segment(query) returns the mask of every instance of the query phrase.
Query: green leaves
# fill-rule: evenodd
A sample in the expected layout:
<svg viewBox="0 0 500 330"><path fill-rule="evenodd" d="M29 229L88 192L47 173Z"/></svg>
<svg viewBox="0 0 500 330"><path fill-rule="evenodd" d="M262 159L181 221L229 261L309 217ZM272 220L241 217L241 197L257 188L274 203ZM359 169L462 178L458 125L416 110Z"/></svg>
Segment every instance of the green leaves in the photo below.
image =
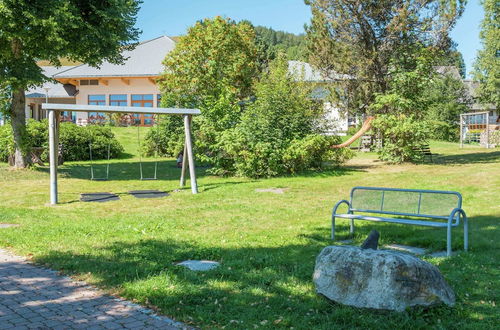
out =
<svg viewBox="0 0 500 330"><path fill-rule="evenodd" d="M24 88L41 83L47 79L36 64L37 60L47 60L55 65L59 65L61 57L94 65L99 65L105 60L115 63L122 61L121 52L123 47L138 39L139 30L134 27L140 1L130 0L112 0L103 2L99 0L72 0L66 1L58 0L48 1L2 0L0 8L0 67L4 68L0 73L0 80L15 88L20 87Z"/></svg>
<svg viewBox="0 0 500 330"><path fill-rule="evenodd" d="M423 2L416 0L392 1L336 0L308 0L313 15L310 26L307 27L307 37L310 54L310 63L321 70L326 77L335 78L336 74L349 75L350 79L337 80L333 82L341 93L331 93L334 102L338 103L343 99L347 100L344 105L350 113L367 113L367 105L373 102L377 94L385 94L393 77L394 68L408 71L408 67L415 64L415 54L422 48L447 49L451 46L448 34L463 10L465 0L435 0Z"/></svg>
<svg viewBox="0 0 500 330"><path fill-rule="evenodd" d="M299 172L309 169L318 169L322 167L324 161L332 161L337 164L345 159L336 155L343 151L330 149L331 145L339 142L337 137L328 137L322 136L316 123L323 113L322 104L311 99L311 92L315 86L305 84L296 77L288 73L288 63L283 55L270 64L269 72L265 73L256 85L256 101L245 109L240 123L233 129L226 131L219 142L220 153L222 161L216 164L213 170L216 174L233 174L250 177L268 177Z"/></svg>
<svg viewBox="0 0 500 330"><path fill-rule="evenodd" d="M257 50L255 44L255 34L252 27L245 23L238 23L219 17L212 19L206 19L197 23L189 29L187 35L183 36L173 51L168 54L164 61L165 71L160 82L160 88L163 93L164 105L171 106L182 106L203 107L206 103L231 94L235 103L249 97L252 93L253 80L257 77Z"/></svg>
<svg viewBox="0 0 500 330"><path fill-rule="evenodd" d="M383 140L383 145L378 151L380 158L389 162L398 163L420 160L421 154L414 149L426 143L430 135L430 126L426 121L419 119L414 116L401 114L397 115L391 114L385 114L383 115L378 115L371 125L379 132Z"/></svg>
<svg viewBox="0 0 500 330"><path fill-rule="evenodd" d="M500 106L500 22L500 7L497 0L483 0L482 3L484 7L485 16L481 24L481 28L480 37L482 41L483 48L478 53L474 69L474 77L481 82L479 89L479 96L482 102L492 104L498 109Z"/></svg>
<svg viewBox="0 0 500 330"><path fill-rule="evenodd" d="M219 17L212 19L206 19L197 23L189 29L187 35L183 36L173 51L168 54L164 61L165 70L159 82L162 93L162 105L169 107L182 107L199 108L203 114L193 119L193 126L196 154L204 161L215 163L220 162L217 146L220 136L225 130L233 128L240 120L241 112L241 103L253 95L253 83L258 78L257 49L255 43L255 32L249 24L244 22L238 23ZM157 138L163 141L162 153L176 156L183 148L183 134L182 124L178 118L170 117L162 120L158 128L154 128L146 138L150 146L157 144Z"/></svg>

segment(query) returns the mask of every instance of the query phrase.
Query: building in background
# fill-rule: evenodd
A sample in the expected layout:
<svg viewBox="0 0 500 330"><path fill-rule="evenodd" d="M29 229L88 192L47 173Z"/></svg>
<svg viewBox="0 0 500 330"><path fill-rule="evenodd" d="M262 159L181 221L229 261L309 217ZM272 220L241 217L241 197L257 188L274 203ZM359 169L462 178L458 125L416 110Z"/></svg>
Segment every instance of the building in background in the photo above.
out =
<svg viewBox="0 0 500 330"><path fill-rule="evenodd" d="M42 67L47 76L52 77L55 81L27 91L26 96L26 118L42 119L47 116L41 109L41 103L45 102L47 87L49 103L55 103L89 105L130 106L147 107L158 107L160 99L160 92L155 81L163 71L162 61L168 53L175 48L175 43L170 37L163 36L140 43L134 50L124 52L125 63L119 65L105 62L98 68L83 64L75 66L58 68L52 67ZM61 120L74 122L81 125L106 121L107 117L103 113L63 112ZM124 122L144 126L151 126L154 122L152 115L142 115L133 114L124 117Z"/></svg>

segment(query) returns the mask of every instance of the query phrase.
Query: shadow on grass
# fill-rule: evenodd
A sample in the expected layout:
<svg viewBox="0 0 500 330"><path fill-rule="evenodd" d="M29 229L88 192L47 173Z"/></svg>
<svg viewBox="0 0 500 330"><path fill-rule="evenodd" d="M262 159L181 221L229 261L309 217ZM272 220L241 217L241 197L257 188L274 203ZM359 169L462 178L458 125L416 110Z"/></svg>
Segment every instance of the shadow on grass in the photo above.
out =
<svg viewBox="0 0 500 330"><path fill-rule="evenodd" d="M300 173L292 176L295 177L316 178L337 177L345 175L348 175L354 172L365 172L373 166L367 165L347 165L340 167L342 166L329 167L322 170L311 170Z"/></svg>
<svg viewBox="0 0 500 330"><path fill-rule="evenodd" d="M230 325L237 328L248 328L265 320L279 320L280 326L302 328L361 327L375 327L416 328L435 326L452 327L474 323L478 326L493 324L497 316L494 306L471 303L466 294L474 294L474 302L495 300L493 291L499 262L495 255L495 247L487 242L494 239L497 231L484 230L498 221L495 217L472 217L471 240L472 252L459 254L440 262L440 267L445 276L457 293L457 304L456 308L440 307L431 310L417 309L404 313L379 312L368 310L362 310L330 303L315 295L311 277L313 272L315 258L324 246L330 245L326 228L315 228L313 232L302 235L303 242L293 244L279 243L269 247L253 246L221 247L215 244L209 246L199 245L174 239L140 239L130 242L114 242L97 246L89 253L54 251L36 257L36 261L71 274L92 274L98 285L109 288L120 289L123 296L136 299L143 304L152 304L165 313L183 321L193 320L197 325L215 327ZM445 232L434 229L413 229L409 234L410 226L389 226L377 226L386 240L408 245L417 230L422 244L429 244L433 239L440 237L439 244L444 243ZM221 267L206 273L197 273L175 265L179 261L188 259L215 260L221 262ZM357 231L363 236L369 232L372 226L364 226ZM460 245L462 240L458 239L459 231L455 230L455 244ZM479 281L472 287L471 280ZM477 318L478 312L483 318Z"/></svg>
<svg viewBox="0 0 500 330"><path fill-rule="evenodd" d="M500 151L494 151L492 152L486 152L468 153L455 155L439 156L435 158L435 164L442 165L463 164L486 163L492 163L500 161Z"/></svg>
<svg viewBox="0 0 500 330"><path fill-rule="evenodd" d="M120 162L115 160L109 162L109 181L121 181L140 180L140 164L138 160L135 162ZM58 172L63 178L85 179L90 180L91 176L91 167L90 162L86 163L68 163L58 168ZM158 161L157 170L157 180L179 180L182 169L178 168L175 160ZM155 170L155 160L142 160L143 177L153 177ZM94 173L95 177L105 177L107 162L101 161L93 164ZM196 174L198 178L206 176L207 168L196 166ZM36 170L49 174L49 168L45 166L43 167L36 167ZM189 177L189 171L187 173Z"/></svg>

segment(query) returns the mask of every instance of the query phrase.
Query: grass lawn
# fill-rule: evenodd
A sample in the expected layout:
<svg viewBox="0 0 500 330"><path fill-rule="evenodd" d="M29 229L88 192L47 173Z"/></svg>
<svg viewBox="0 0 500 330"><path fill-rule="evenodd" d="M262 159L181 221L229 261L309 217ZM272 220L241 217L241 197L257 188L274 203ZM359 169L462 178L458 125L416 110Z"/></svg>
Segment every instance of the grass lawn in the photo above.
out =
<svg viewBox="0 0 500 330"><path fill-rule="evenodd" d="M431 144L432 151L441 154L435 164L387 165L377 161L375 153L359 154L347 166L340 170L261 180L211 177L198 168L200 194L192 195L188 187L176 192L180 172L173 159L160 161L158 181L140 181L135 129L115 129L128 154L111 162L109 182L90 182L88 162L67 163L61 168L59 185L61 205L48 207L48 168L12 172L5 164L0 165L0 223L19 223L20 227L0 230L0 245L22 255L28 255L36 262L96 285L112 293L155 308L161 313L202 328L274 328L278 327L302 329L363 328L474 328L491 329L500 325L500 314L496 305L500 303L500 248L498 223L500 219L500 151L470 147L460 150L456 144L438 142ZM457 295L457 306L414 310L401 313L362 310L330 303L315 294L312 278L315 258L324 246L334 244L329 239L331 208L336 201L347 198L351 188L357 185L454 190L463 193L465 210L470 218L470 253L459 253L451 258L425 259L437 265ZM359 221L354 239L359 245L372 228L380 230L382 244L395 243L423 247L433 251L445 249L446 231L441 229ZM195 273L173 264L185 259L207 259L222 262L222 267L206 273ZM122 200L101 204L79 202L79 194L87 192L115 192ZM172 191L165 199L136 199L125 192L137 189L156 189ZM462 228L453 228L453 251L462 250ZM338 220L337 232L339 240L348 238L348 221ZM288 187L285 194L257 193L255 188ZM147 160L146 171L153 168L153 160Z"/></svg>

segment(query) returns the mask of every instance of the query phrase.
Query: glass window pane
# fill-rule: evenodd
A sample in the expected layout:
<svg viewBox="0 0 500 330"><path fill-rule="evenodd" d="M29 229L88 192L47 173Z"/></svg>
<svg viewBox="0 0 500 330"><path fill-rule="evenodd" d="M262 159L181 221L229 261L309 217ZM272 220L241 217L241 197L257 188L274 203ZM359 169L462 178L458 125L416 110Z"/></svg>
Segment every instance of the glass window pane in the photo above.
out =
<svg viewBox="0 0 500 330"><path fill-rule="evenodd" d="M137 101L141 100L143 99L143 95L138 94L135 94L131 95L132 100Z"/></svg>
<svg viewBox="0 0 500 330"><path fill-rule="evenodd" d="M153 102L144 102L143 105L145 107L153 107Z"/></svg>
<svg viewBox="0 0 500 330"><path fill-rule="evenodd" d="M90 101L101 101L105 102L105 95L90 95L88 96L89 100Z"/></svg>
<svg viewBox="0 0 500 330"><path fill-rule="evenodd" d="M153 99L153 94L145 94L144 96L143 94L143 99L145 100L152 101Z"/></svg>
<svg viewBox="0 0 500 330"><path fill-rule="evenodd" d="M127 101L127 95L125 94L112 94L109 96L110 100L111 101Z"/></svg>

